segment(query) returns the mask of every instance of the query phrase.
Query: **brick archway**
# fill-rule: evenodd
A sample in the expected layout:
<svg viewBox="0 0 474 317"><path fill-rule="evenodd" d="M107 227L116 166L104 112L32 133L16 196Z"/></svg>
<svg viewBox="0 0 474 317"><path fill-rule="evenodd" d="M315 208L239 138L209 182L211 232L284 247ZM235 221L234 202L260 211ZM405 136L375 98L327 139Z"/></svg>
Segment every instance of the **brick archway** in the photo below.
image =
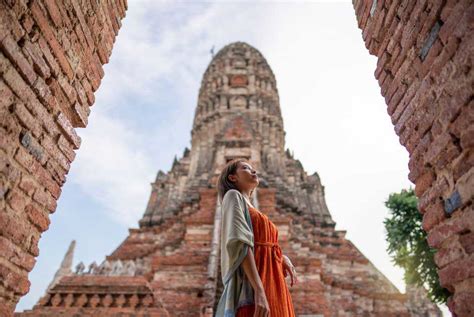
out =
<svg viewBox="0 0 474 317"><path fill-rule="evenodd" d="M0 84L2 129L1 160L2 174L0 192L3 198L0 222L0 272L1 282L0 315L11 315L20 297L27 293L29 288L28 273L34 267L40 236L49 226L49 214L54 211L69 169L81 142L74 129L87 126L87 119L103 74L102 65L107 62L127 7L126 0L90 1L56 1L52 0L14 1L0 0L0 70L2 77ZM474 213L472 205L474 178L472 81L472 23L474 7L469 1L367 1L353 1L362 37L370 53L379 57L375 74L387 103L387 109L401 143L410 153L410 180L416 183L416 192L420 200L419 207L424 216L423 225L428 232L429 243L439 250L436 258L441 283L454 293L448 304L451 310L462 317L473 311L474 241Z"/></svg>

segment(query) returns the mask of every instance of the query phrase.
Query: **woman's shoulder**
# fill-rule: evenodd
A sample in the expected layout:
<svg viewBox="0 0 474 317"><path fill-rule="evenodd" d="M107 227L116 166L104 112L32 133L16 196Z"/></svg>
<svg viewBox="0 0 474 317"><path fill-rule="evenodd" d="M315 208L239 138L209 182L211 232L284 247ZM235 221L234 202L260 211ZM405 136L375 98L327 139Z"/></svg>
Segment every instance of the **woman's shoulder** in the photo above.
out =
<svg viewBox="0 0 474 317"><path fill-rule="evenodd" d="M223 203L227 201L236 201L234 200L243 201L244 199L242 193L238 190L234 189L230 189L224 194L223 199Z"/></svg>
<svg viewBox="0 0 474 317"><path fill-rule="evenodd" d="M230 189L224 194L224 198L230 196L235 196L242 197L242 195L240 191L235 189Z"/></svg>

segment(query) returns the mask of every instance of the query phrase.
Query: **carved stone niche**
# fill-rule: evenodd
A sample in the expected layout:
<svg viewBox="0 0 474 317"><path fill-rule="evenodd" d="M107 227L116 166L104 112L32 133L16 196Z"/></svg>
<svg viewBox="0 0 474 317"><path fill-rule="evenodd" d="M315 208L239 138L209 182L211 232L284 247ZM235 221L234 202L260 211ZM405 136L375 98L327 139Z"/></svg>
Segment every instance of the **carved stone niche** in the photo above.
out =
<svg viewBox="0 0 474 317"><path fill-rule="evenodd" d="M236 69L245 69L247 66L247 62L242 58L236 58L232 60L232 67Z"/></svg>
<svg viewBox="0 0 474 317"><path fill-rule="evenodd" d="M243 158L247 160L250 160L250 156L231 156L224 158L226 159L226 163L227 163L234 159L238 159Z"/></svg>
<svg viewBox="0 0 474 317"><path fill-rule="evenodd" d="M243 108L241 109L246 108L247 104L247 100L246 97L242 96L235 96L230 99L230 109Z"/></svg>
<svg viewBox="0 0 474 317"><path fill-rule="evenodd" d="M236 56L241 56L243 57L245 55L246 51L244 48L240 47L234 47L232 50L233 55Z"/></svg>
<svg viewBox="0 0 474 317"><path fill-rule="evenodd" d="M251 152L250 149L246 148L226 148L224 153L225 161L228 162L233 159L240 158L244 158L248 160L250 160L251 156Z"/></svg>
<svg viewBox="0 0 474 317"><path fill-rule="evenodd" d="M233 87L244 87L248 85L248 79L246 75L244 75L238 74L240 75L235 75L231 77L230 82L230 86Z"/></svg>
<svg viewBox="0 0 474 317"><path fill-rule="evenodd" d="M256 108L257 102L257 97L255 96L251 96L249 99L248 104L248 108Z"/></svg>

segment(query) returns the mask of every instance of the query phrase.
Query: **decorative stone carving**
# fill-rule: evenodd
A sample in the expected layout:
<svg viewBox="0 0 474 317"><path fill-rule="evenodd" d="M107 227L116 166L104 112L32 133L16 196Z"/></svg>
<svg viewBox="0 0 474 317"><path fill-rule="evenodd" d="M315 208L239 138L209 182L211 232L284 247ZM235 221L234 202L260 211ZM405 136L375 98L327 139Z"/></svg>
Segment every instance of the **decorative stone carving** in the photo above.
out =
<svg viewBox="0 0 474 317"><path fill-rule="evenodd" d="M233 109L242 108L246 108L247 104L247 101L245 97L241 96L235 96L237 97L232 97L230 101L230 108Z"/></svg>
<svg viewBox="0 0 474 317"><path fill-rule="evenodd" d="M232 76L230 81L231 85L231 87L243 87L247 86L248 82L248 80L247 76L243 75L235 75L233 76Z"/></svg>
<svg viewBox="0 0 474 317"><path fill-rule="evenodd" d="M75 273L78 274L83 274L85 267L84 263L83 262L79 262L81 263L77 264L75 269L76 269Z"/></svg>
<svg viewBox="0 0 474 317"><path fill-rule="evenodd" d="M86 273L91 274L96 274L97 272L98 266L96 262L95 261L93 262L89 265L88 272Z"/></svg>

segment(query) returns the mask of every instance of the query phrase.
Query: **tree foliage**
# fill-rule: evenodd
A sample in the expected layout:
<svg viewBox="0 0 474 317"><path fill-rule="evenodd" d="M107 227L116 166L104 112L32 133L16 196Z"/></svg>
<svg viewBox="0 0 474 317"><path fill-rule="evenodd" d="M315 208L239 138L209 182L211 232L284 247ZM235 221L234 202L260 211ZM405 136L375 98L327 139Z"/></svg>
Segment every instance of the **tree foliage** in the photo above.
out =
<svg viewBox="0 0 474 317"><path fill-rule="evenodd" d="M412 285L421 286L427 289L430 300L438 304L446 303L447 299L450 294L448 290L440 286L434 257L436 250L428 245L426 232L422 229L422 215L418 210L417 205L418 201L413 189L411 187L407 190L403 189L400 193L392 193L384 204L390 211L390 215L384 221L386 232L386 240L388 244L387 250L394 263L404 269L404 280L407 285Z"/></svg>

